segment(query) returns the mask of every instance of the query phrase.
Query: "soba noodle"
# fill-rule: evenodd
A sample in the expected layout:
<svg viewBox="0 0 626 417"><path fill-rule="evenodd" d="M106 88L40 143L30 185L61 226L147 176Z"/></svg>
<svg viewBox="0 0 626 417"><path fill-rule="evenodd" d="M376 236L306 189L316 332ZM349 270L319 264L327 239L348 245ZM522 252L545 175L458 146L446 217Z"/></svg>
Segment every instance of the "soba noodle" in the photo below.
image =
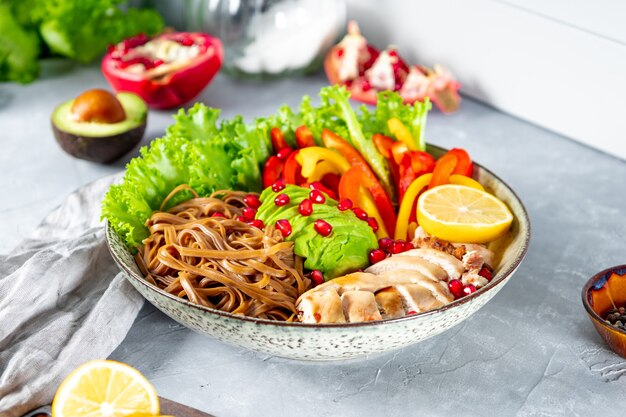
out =
<svg viewBox="0 0 626 417"><path fill-rule="evenodd" d="M241 214L246 193L234 191L217 191L209 197L201 198L186 184L174 189L162 204L161 210L175 194L183 190L190 190L195 197L168 210L154 212L147 223L150 233L136 256L136 261L149 282L170 293L201 305L237 314L260 318L291 321L297 313L294 301L310 287L310 280L302 275L302 260L293 254L293 243L284 241L280 232L268 225L264 231L233 218ZM217 212L222 213L224 217L212 216Z"/></svg>

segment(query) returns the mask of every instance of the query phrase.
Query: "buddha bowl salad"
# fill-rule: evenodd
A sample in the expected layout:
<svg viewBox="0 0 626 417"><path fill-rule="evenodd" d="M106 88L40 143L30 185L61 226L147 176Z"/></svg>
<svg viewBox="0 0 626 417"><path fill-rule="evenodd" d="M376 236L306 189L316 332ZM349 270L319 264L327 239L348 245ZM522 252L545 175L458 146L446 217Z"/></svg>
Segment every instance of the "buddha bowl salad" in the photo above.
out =
<svg viewBox="0 0 626 417"><path fill-rule="evenodd" d="M426 151L424 133L430 101L405 105L395 92L380 93L375 108L352 109L346 89L334 86L321 89L317 107L306 95L297 110L284 106L276 114L247 123L240 117L219 121L219 110L199 104L176 115L165 135L141 150L141 155L129 163L122 183L111 187L102 203L103 216L132 252L147 281L171 293L205 307L262 319L326 323L338 323L390 319L432 310L471 293L491 281L495 255L486 245L505 235L513 219L508 207L473 179L473 163L466 150L455 148L436 158Z"/></svg>

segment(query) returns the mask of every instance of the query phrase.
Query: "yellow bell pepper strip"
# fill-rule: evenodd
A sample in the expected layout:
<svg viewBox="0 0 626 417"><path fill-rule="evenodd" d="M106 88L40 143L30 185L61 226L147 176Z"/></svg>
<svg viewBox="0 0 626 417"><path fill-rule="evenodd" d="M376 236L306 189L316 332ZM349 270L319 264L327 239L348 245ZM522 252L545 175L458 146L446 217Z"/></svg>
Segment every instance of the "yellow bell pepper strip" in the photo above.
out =
<svg viewBox="0 0 626 417"><path fill-rule="evenodd" d="M434 174L429 173L422 175L413 181L406 191L402 200L399 211L395 230L394 239L407 239L407 231L410 217L415 201L422 190L429 185Z"/></svg>
<svg viewBox="0 0 626 417"><path fill-rule="evenodd" d="M415 143L414 139L409 131L406 127L399 119L395 118L390 118L387 122L388 127L390 132L400 141L406 144L409 150L413 151L418 150Z"/></svg>
<svg viewBox="0 0 626 417"><path fill-rule="evenodd" d="M313 172L310 177L307 178L307 182L321 181L325 175L330 174L340 174L340 173L335 165L325 160L323 160L317 163Z"/></svg>
<svg viewBox="0 0 626 417"><path fill-rule="evenodd" d="M483 186L480 183L473 179L464 175L458 174L454 174L449 177L450 184L461 185L477 189L481 191L485 191Z"/></svg>
<svg viewBox="0 0 626 417"><path fill-rule="evenodd" d="M296 160L302 167L301 173L304 178L308 178L312 176L317 166L319 161L326 161L335 167L337 172L342 174L349 170L351 166L349 162L340 154L332 150L320 147L307 147L299 150L298 154L296 156Z"/></svg>

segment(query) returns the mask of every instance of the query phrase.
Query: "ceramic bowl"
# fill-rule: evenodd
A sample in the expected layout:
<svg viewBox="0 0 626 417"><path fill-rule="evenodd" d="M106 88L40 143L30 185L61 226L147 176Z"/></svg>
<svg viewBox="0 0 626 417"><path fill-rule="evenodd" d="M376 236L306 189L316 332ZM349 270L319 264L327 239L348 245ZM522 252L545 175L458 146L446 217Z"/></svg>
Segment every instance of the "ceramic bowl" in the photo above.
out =
<svg viewBox="0 0 626 417"><path fill-rule="evenodd" d="M621 356L626 358L626 332L611 325L603 320L607 312L617 306L617 307L626 306L626 265L620 265L602 271L592 277L583 288L582 293L582 301L588 315L593 324L600 335L606 342L612 350Z"/></svg>
<svg viewBox="0 0 626 417"><path fill-rule="evenodd" d="M281 322L244 317L197 305L168 293L150 284L144 279L131 254L110 227L106 224L106 237L111 254L132 285L151 303L170 317L187 327L230 344L277 356L303 360L340 360L385 352L414 344L443 332L468 318L497 294L511 278L526 254L530 238L530 222L522 203L512 190L505 183L492 173L475 163L475 177L491 192L506 203L516 218L507 236L495 243L498 258L492 282L474 293L434 310L401 318L363 323L329 324L325 325ZM444 151L440 148L430 146L429 150L436 155Z"/></svg>

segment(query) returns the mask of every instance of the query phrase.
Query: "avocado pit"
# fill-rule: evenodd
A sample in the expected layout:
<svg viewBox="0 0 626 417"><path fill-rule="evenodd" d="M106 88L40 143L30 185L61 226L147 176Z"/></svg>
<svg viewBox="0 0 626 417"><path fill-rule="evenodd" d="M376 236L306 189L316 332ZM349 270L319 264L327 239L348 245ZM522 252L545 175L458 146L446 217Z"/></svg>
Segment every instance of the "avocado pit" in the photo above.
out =
<svg viewBox="0 0 626 417"><path fill-rule="evenodd" d="M120 122L126 119L126 115L124 109L120 101L114 95L107 91L102 89L93 89L85 92L78 96L74 101L71 108L71 113L76 120L83 122L106 123L110 124Z"/></svg>

